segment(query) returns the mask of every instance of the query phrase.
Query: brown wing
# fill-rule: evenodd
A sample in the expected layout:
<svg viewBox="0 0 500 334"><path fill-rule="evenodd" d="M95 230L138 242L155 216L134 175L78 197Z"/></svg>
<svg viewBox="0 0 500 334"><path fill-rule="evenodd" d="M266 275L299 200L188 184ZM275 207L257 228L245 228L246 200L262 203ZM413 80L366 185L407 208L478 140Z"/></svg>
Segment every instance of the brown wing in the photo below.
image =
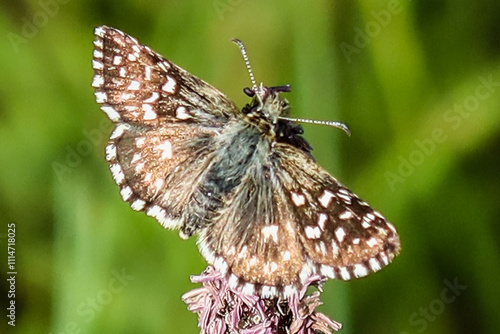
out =
<svg viewBox="0 0 500 334"><path fill-rule="evenodd" d="M228 206L210 228L202 231L199 243L200 250L210 263L229 278L229 283L234 287L241 286L244 292L252 293L258 290L265 297L280 295L286 297L304 285L314 275L345 280L365 276L386 266L399 251L399 240L394 227L375 211L339 183L304 153L289 145L284 144L274 149L272 154L267 155L256 153L256 159L251 165L243 182L232 196Z"/></svg>

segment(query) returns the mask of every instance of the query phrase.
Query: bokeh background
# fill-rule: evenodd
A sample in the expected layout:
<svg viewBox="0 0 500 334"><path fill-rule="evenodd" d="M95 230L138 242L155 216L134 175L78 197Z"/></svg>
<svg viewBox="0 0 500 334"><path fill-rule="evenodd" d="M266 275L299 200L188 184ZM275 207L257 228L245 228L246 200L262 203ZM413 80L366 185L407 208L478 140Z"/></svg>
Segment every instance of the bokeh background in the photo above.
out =
<svg viewBox="0 0 500 334"><path fill-rule="evenodd" d="M303 125L318 162L393 222L401 235L403 251L388 268L367 278L349 282L327 282L321 310L345 325L341 333L498 333L500 304L499 282L500 165L500 1L431 0L245 1L241 0L173 1L22 0L0 2L0 214L2 327L9 333L198 333L196 316L188 311L180 296L195 287L188 278L206 268L193 240L181 241L175 232L164 230L151 218L131 210L121 199L104 160L104 145L113 127L95 103L91 84L93 27L104 24L122 29L192 73L220 88L240 106L249 101L241 90L250 84L240 53L230 40L236 37L245 41L257 80L269 85L292 84L293 92L287 95L296 117L346 121L353 133L349 139L340 131L326 127ZM7 326L6 240L8 223L16 223L16 327Z"/></svg>

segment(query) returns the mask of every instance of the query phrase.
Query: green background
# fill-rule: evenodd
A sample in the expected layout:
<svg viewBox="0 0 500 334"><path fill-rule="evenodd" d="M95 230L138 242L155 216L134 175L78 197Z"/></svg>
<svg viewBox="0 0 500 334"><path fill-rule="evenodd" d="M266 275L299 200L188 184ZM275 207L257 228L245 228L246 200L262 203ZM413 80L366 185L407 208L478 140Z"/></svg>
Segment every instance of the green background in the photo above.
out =
<svg viewBox="0 0 500 334"><path fill-rule="evenodd" d="M196 286L188 278L206 268L193 240L181 241L175 232L163 230L151 217L133 211L122 201L105 163L103 150L112 127L93 99L91 62L93 27L104 24L124 30L192 73L218 87L241 106L249 100L241 90L250 84L240 53L230 40L237 37L246 43L257 80L271 86L291 83L294 92L287 94L294 116L347 122L352 131L352 138L328 127L303 125L318 162L394 223L400 232L403 251L388 268L367 278L349 282L329 281L324 287L322 311L345 325L341 333L497 333L500 326L499 261L500 184L499 179L500 111L500 3L496 0L349 1L245 1L241 0L191 1L99 1L63 0L1 1L0 6L0 146L1 293L2 309L7 308L6 257L7 223L16 223L16 328L9 327L3 310L0 327L17 333L197 333L197 316L187 311L180 296ZM447 285L459 284L454 293Z"/></svg>

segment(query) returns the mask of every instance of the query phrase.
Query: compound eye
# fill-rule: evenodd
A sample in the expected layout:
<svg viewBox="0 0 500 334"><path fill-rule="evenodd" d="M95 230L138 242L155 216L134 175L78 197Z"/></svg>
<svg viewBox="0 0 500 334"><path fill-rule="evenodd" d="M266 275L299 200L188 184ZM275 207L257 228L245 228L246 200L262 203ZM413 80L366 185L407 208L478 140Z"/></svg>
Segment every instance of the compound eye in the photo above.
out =
<svg viewBox="0 0 500 334"><path fill-rule="evenodd" d="M255 91L248 87L245 87L243 90L243 91L247 96L251 97L255 96Z"/></svg>

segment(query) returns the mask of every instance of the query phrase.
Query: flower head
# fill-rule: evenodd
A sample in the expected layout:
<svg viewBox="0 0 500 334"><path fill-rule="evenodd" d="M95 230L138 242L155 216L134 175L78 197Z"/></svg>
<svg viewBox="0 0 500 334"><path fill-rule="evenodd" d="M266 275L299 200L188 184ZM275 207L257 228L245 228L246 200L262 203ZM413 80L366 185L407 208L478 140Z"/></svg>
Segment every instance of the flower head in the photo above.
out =
<svg viewBox="0 0 500 334"><path fill-rule="evenodd" d="M321 305L320 292L316 291L308 295L306 294L308 286L316 286L320 291L323 281L320 276L311 277L301 290L283 301L277 298L263 298L258 295L246 295L235 289L230 288L225 278L213 266L209 266L201 275L191 277L191 281L195 283L203 283L202 287L193 290L183 295L183 300L188 306L189 310L198 314L201 334L227 334L231 333L250 334L272 334L276 333L305 334L321 333L330 334L341 329L341 324L330 319L325 315L316 311L316 307Z"/></svg>

